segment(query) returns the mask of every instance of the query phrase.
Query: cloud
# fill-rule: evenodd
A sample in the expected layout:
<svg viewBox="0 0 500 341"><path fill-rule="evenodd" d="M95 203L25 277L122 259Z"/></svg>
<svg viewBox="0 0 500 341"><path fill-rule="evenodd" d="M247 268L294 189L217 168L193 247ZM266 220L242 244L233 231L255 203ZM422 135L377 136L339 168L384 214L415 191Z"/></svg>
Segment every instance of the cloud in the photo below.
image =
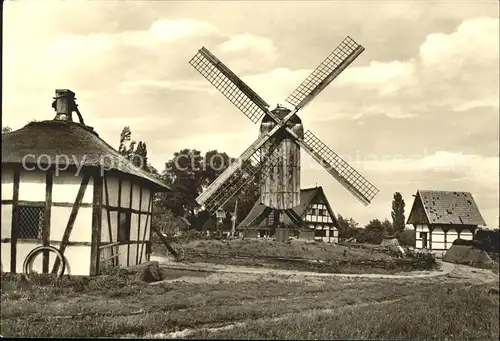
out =
<svg viewBox="0 0 500 341"><path fill-rule="evenodd" d="M462 68L464 62L480 63L484 61L491 61L495 62L498 58L498 51L499 43L497 38L499 29L499 19L485 17L483 18L475 18L463 21L456 31L449 34L441 33L433 33L428 35L425 41L420 47L419 55L422 62L425 66L444 66L442 62L446 62L446 69L450 71L455 67Z"/></svg>
<svg viewBox="0 0 500 341"><path fill-rule="evenodd" d="M499 67L498 63L499 37L499 20L495 18L475 18L465 21L451 34L440 33L430 33L421 44L418 55L405 61L396 60L387 62L371 61L367 66L357 66L356 62L343 72L332 84L332 90L324 90L328 93L336 92L335 98L340 98L343 102L327 103L336 106L343 114L329 116L341 118L345 117L357 119L373 115L384 115L394 118L407 118L419 115L431 106L461 111L476 107L487 107L498 108L498 87ZM348 104L351 99L355 105ZM340 109L339 104L344 104Z"/></svg>
<svg viewBox="0 0 500 341"><path fill-rule="evenodd" d="M191 19L169 20L158 20L153 23L150 28L151 36L156 40L161 42L166 41L170 42L188 37L201 36L208 36L219 33L219 30L213 25L207 22L199 21Z"/></svg>
<svg viewBox="0 0 500 341"><path fill-rule="evenodd" d="M348 86L358 86L365 87L377 90L382 95L396 91L405 85L411 84L412 79L415 75L415 66L413 61L403 62L397 60L390 62L382 62L372 61L369 65L349 68L344 71L342 75L334 84L339 87Z"/></svg>
<svg viewBox="0 0 500 341"><path fill-rule="evenodd" d="M267 72L241 76L242 80L246 83L272 106L276 103L284 103L286 98L294 89L297 86L313 71L311 70L291 70L285 67L279 67Z"/></svg>
<svg viewBox="0 0 500 341"><path fill-rule="evenodd" d="M476 18L464 21L453 33L430 33L420 45L418 55L407 60L379 61L370 61L368 65L359 66L354 63L341 74L324 93L331 94L335 91L335 97L321 94L321 100L313 101L307 116L312 120L320 121L340 119L350 119L357 120L371 116L384 115L391 118L404 119L419 116L431 106L461 111L476 107L489 107L498 108L498 18ZM244 73L241 77L245 82L270 103L281 103L314 69L292 69L280 66L267 71L252 74ZM243 49L256 40L245 35L223 43L218 47L222 52ZM477 84L489 84L478 89ZM245 66L240 66L238 70L246 70ZM254 60L249 58L246 66ZM325 101L324 105L315 102ZM484 54L477 51L486 51Z"/></svg>
<svg viewBox="0 0 500 341"><path fill-rule="evenodd" d="M271 62L275 60L278 52L273 40L267 37L262 37L247 33L239 34L232 36L227 40L216 46L215 51L220 52L228 56L234 55L238 55L241 57L246 57L247 61L253 57L256 56L260 57L260 62Z"/></svg>
<svg viewBox="0 0 500 341"><path fill-rule="evenodd" d="M485 108L483 107L490 108L499 108L499 99L497 98L495 99L493 98L489 100L473 100L468 102L464 102L457 105L452 108L453 111L467 111L471 109L478 108Z"/></svg>
<svg viewBox="0 0 500 341"><path fill-rule="evenodd" d="M322 185L332 206L343 215L352 216L363 224L374 216L380 216L384 211L390 218L390 201L394 192L400 191L405 199L408 213L412 203L411 196L419 189L468 191L472 193L488 225L496 224L495 216L498 216L499 160L498 156L492 157L486 157L479 155L442 151L434 153L426 153L419 155L408 156L394 155L381 155L377 157L365 155L340 155L352 166L380 190L371 205L362 209L355 198L313 160L308 156L302 157L302 172L301 179L302 187L313 186L318 183Z"/></svg>
<svg viewBox="0 0 500 341"><path fill-rule="evenodd" d="M461 153L445 151L439 151L427 156L424 150L422 157L405 157L401 155L390 155L382 156L377 160L362 162L363 168L368 172L406 172L415 173L428 171L441 172L452 172L459 176L486 184L491 183L496 177L498 184L499 164L500 159L497 157L486 157L479 155Z"/></svg>
<svg viewBox="0 0 500 341"><path fill-rule="evenodd" d="M212 93L218 92L211 84L206 81L188 81L178 80L174 81L164 80L154 80L142 79L144 80L132 81L125 81L120 84L118 88L118 92L124 94L132 94L136 93L142 89L148 88L155 89L166 89L176 91L198 91Z"/></svg>
<svg viewBox="0 0 500 341"><path fill-rule="evenodd" d="M188 63L201 45L208 48L272 106L277 103L288 105L283 101L312 71L339 41L349 34L367 48L364 53L300 113L305 129L309 129L341 155L379 155L380 164L360 165L360 172L382 191L369 208L360 205L323 169L304 169L302 187L318 184L323 186L335 210L363 222L390 212L392 193L398 190L408 197L419 188L449 188L472 191L487 221L498 214L497 172L492 165L498 156L498 40L498 4L447 3L429 4L424 2L371 4L324 2L312 5L306 2L245 3L237 2L210 3L138 2L80 2L72 3L51 1L41 4L34 2L7 2L4 9L3 101L2 105L3 123L17 129L32 119L42 120L55 117L51 105L54 88L68 87L76 92L79 106L87 123L93 126L102 138L116 146L122 125L130 125L135 139L147 142L150 159L158 169L175 151L188 146L202 150L219 149L237 157L258 136L258 129ZM383 155L400 155L394 160L380 160ZM247 20L249 15L263 20Z"/></svg>
<svg viewBox="0 0 500 341"><path fill-rule="evenodd" d="M344 160L352 167L363 174L372 174L376 177L380 174L392 174L396 179L403 173L413 176L417 179L427 172L447 174L448 180L454 179L472 181L485 186L491 185L498 188L499 164L500 160L498 156L494 157L487 157L475 154L468 154L459 152L441 151L430 153L426 150L423 150L422 154L409 155L393 154L362 154L359 151L353 154L338 154ZM322 166L302 152L302 169L322 169Z"/></svg>

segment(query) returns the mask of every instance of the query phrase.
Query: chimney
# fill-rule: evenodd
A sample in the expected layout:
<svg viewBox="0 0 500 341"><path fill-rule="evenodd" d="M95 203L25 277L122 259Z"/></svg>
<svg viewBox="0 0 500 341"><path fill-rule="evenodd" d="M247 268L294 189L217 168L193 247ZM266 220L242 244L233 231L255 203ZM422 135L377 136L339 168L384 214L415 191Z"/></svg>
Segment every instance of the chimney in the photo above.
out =
<svg viewBox="0 0 500 341"><path fill-rule="evenodd" d="M75 93L68 89L56 89L56 95L52 104L52 106L56 112L56 116L54 120L62 121L66 121L73 122L72 117L73 110L77 114L81 125L85 125L83 118L81 114L75 101Z"/></svg>
<svg viewBox="0 0 500 341"><path fill-rule="evenodd" d="M55 92L54 103L53 101L52 106L56 112L56 116L53 120L66 121L72 121L72 113L75 109L76 106L75 101L75 93L68 89L56 89Z"/></svg>

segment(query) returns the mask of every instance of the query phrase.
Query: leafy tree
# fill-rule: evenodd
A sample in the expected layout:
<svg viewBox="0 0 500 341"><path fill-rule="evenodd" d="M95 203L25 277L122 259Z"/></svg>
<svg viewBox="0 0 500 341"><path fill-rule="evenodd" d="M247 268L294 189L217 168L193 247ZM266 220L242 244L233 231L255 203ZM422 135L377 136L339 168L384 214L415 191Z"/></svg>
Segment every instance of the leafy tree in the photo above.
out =
<svg viewBox="0 0 500 341"><path fill-rule="evenodd" d="M202 181L202 185L207 186L213 182L216 178L222 174L227 167L235 160L230 157L224 152L219 152L216 150L211 150L206 153L203 160L203 172L201 175L203 179Z"/></svg>
<svg viewBox="0 0 500 341"><path fill-rule="evenodd" d="M143 169L147 171L149 171L147 155L147 148L145 142L140 141L137 145L136 149L131 152L134 156L133 155L132 161L134 165L139 166Z"/></svg>
<svg viewBox="0 0 500 341"><path fill-rule="evenodd" d="M384 227L382 223L379 219L372 219L365 227L366 230L380 232L381 234L384 230Z"/></svg>
<svg viewBox="0 0 500 341"><path fill-rule="evenodd" d="M378 219L373 219L364 227L366 228L359 230L357 238L358 242L362 243L381 244L384 235L390 235L393 233L392 224L386 219L382 222Z"/></svg>
<svg viewBox="0 0 500 341"><path fill-rule="evenodd" d="M138 141L136 148L136 141L131 140L131 129L127 126L123 128L120 137L120 142L118 152L129 160L137 167L139 167L147 171L151 171L147 162L147 150L146 143L142 141ZM155 174L158 174L157 170Z"/></svg>
<svg viewBox="0 0 500 341"><path fill-rule="evenodd" d="M392 207L391 218L392 216L393 226L395 231L403 231L405 228L405 203L400 192L395 192L394 195L392 203Z"/></svg>
<svg viewBox="0 0 500 341"><path fill-rule="evenodd" d="M382 223L384 233L387 235L393 235L394 233L394 228L392 223L387 219L385 219Z"/></svg>
<svg viewBox="0 0 500 341"><path fill-rule="evenodd" d="M416 237L416 231L414 230L404 230L402 231L398 231L397 234L397 238L400 244L404 246L411 246L415 247Z"/></svg>
<svg viewBox="0 0 500 341"><path fill-rule="evenodd" d="M12 132L12 129L8 126L4 127L2 127L2 134L8 133Z"/></svg>
<svg viewBox="0 0 500 341"><path fill-rule="evenodd" d="M173 237L176 233L185 231L189 228L183 220L179 217L174 215L172 211L164 207L158 207L154 210L152 218L152 222L157 229L166 234L170 237Z"/></svg>
<svg viewBox="0 0 500 341"><path fill-rule="evenodd" d="M359 224L352 218L345 218L339 214L337 216L337 220L339 224L339 237L343 239L347 239L358 236L357 235L357 229Z"/></svg>
<svg viewBox="0 0 500 341"><path fill-rule="evenodd" d="M126 126L122 129L122 131L120 135L120 142L118 150L119 153L124 156L128 156L128 153L129 149L126 144L129 144L131 140L131 132L130 127Z"/></svg>
<svg viewBox="0 0 500 341"><path fill-rule="evenodd" d="M173 189L173 193L166 193L163 202L165 206L169 207L176 215L184 215L188 213L193 216L198 205L195 199L201 193L203 180L203 159L199 150L184 149L174 154L173 158L166 162L165 166L165 170L163 174L164 181Z"/></svg>

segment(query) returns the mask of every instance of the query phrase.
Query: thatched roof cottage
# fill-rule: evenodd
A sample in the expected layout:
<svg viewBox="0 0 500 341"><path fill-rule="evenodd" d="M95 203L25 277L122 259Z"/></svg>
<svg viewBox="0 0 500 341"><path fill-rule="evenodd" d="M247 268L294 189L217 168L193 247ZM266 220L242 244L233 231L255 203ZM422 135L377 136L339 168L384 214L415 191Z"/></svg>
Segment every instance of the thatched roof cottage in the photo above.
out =
<svg viewBox="0 0 500 341"><path fill-rule="evenodd" d="M69 90L57 90L53 106L57 113L55 119L31 123L20 129L2 135L2 184L1 255L3 271L21 273L27 254L37 246L54 245L65 257L70 273L74 275L97 275L105 264L128 266L137 264L148 260L150 247L152 203L154 192L171 191L168 187L149 173L133 165L102 139L92 128L85 125L75 102L75 94ZM54 254L46 252L33 263L34 271L47 273L59 266ZM73 110L79 114L80 123L72 121Z"/></svg>

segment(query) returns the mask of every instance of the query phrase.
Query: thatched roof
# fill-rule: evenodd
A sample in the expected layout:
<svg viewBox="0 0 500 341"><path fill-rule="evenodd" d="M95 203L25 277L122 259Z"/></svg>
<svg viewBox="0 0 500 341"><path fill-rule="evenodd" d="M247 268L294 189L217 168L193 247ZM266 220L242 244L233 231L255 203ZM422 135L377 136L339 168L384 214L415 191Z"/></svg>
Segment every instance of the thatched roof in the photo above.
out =
<svg viewBox="0 0 500 341"><path fill-rule="evenodd" d="M298 216L304 218L307 208L316 198L320 197L325 204L332 218L334 224L338 227L338 223L335 215L329 204L327 199L321 186L305 189L301 189L300 196L300 204L293 209ZM265 218L271 213L272 209L260 203L260 198L259 198L249 213L245 218L238 226L238 228L244 228L254 225L265 225ZM287 214L283 213L282 216L283 222L287 225L295 225L290 219Z"/></svg>
<svg viewBox="0 0 500 341"><path fill-rule="evenodd" d="M445 191L427 190L418 190L408 220L408 224L443 224L466 225L486 225L486 224L470 192ZM425 214L418 214L422 212Z"/></svg>
<svg viewBox="0 0 500 341"><path fill-rule="evenodd" d="M95 167L126 174L144 180L158 191L170 191L171 189L149 173L132 165L130 161L123 157L112 147L99 137L97 133L91 128L75 122L65 121L48 120L39 122L31 122L21 129L2 135L2 164L21 164L25 156L29 157L25 162L35 161L39 157L44 164L76 166L83 165L83 168L91 168Z"/></svg>

